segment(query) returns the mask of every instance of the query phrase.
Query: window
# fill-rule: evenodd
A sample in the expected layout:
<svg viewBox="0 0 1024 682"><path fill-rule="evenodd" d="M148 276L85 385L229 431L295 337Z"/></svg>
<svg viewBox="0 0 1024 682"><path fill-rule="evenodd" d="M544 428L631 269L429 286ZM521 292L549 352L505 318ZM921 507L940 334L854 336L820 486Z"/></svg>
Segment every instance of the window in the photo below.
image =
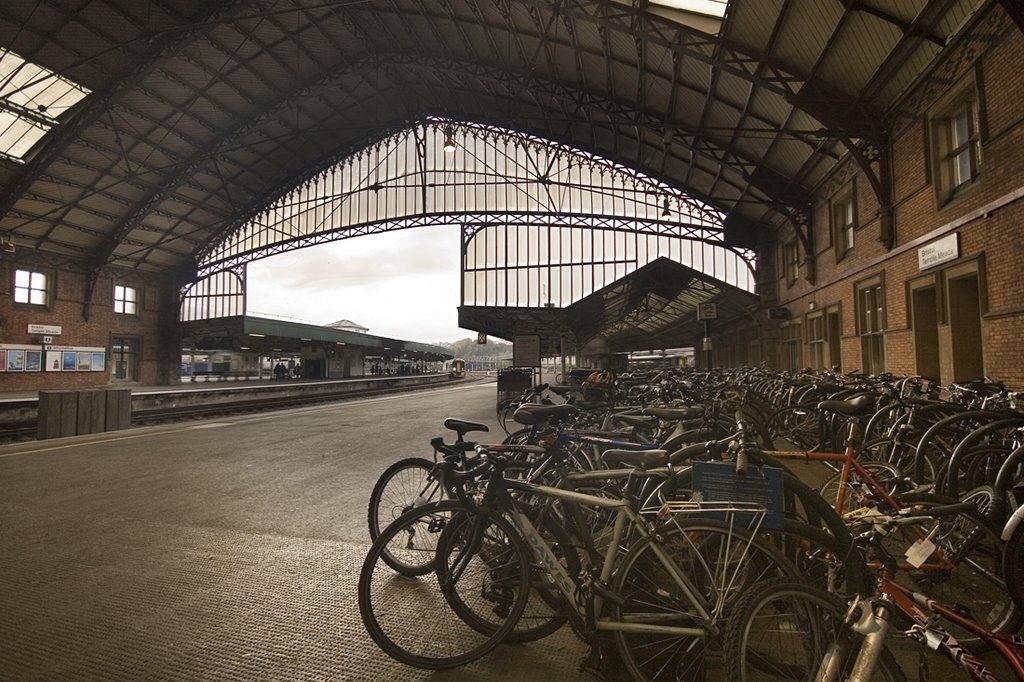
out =
<svg viewBox="0 0 1024 682"><path fill-rule="evenodd" d="M855 204L852 189L831 203L831 225L837 261L841 260L854 248L854 236L856 224Z"/></svg>
<svg viewBox="0 0 1024 682"><path fill-rule="evenodd" d="M783 248L784 270L787 284L792 285L797 281L799 270L799 249L796 241L786 242Z"/></svg>
<svg viewBox="0 0 1024 682"><path fill-rule="evenodd" d="M138 294L136 288L117 285L114 286L114 312L129 315L135 315L137 311Z"/></svg>
<svg viewBox="0 0 1024 682"><path fill-rule="evenodd" d="M858 333L861 339L862 371L872 374L878 374L885 371L884 339L885 318L884 297L884 288L880 278L875 278L858 286L857 293L858 317Z"/></svg>
<svg viewBox="0 0 1024 682"><path fill-rule="evenodd" d="M50 279L47 274L36 271L17 269L15 275L14 300L18 303L45 306L48 302L48 287Z"/></svg>
<svg viewBox="0 0 1024 682"><path fill-rule="evenodd" d="M980 176L981 154L978 98L972 81L968 80L955 87L946 98L938 103L929 120L930 124L933 182L938 202L941 206L975 184Z"/></svg>
<svg viewBox="0 0 1024 682"><path fill-rule="evenodd" d="M136 380L137 371L138 343L136 339L130 338L112 338L110 365L112 380L125 381L132 381Z"/></svg>
<svg viewBox="0 0 1024 682"><path fill-rule="evenodd" d="M950 138L949 143L950 147L946 162L949 167L953 189L957 188L973 180L977 173L977 128L974 122L975 118L972 104L968 102L961 105L950 117L947 124Z"/></svg>
<svg viewBox="0 0 1024 682"><path fill-rule="evenodd" d="M795 371L802 369L801 361L801 331L802 327L799 322L790 322L780 328L780 332L782 341L783 358L782 359L785 364L785 369Z"/></svg>
<svg viewBox="0 0 1024 682"><path fill-rule="evenodd" d="M824 313L820 313L813 316L809 316L807 320L808 331L809 365L814 369L826 369L828 355L826 330Z"/></svg>

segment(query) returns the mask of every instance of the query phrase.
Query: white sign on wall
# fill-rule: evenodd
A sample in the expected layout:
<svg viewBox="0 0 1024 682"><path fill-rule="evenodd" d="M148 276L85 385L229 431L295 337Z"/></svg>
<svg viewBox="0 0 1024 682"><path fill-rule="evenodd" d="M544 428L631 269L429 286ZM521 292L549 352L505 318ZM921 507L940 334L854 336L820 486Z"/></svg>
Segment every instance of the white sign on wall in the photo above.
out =
<svg viewBox="0 0 1024 682"><path fill-rule="evenodd" d="M31 335L61 335L62 331L62 327L58 325L28 324L27 333Z"/></svg>
<svg viewBox="0 0 1024 682"><path fill-rule="evenodd" d="M958 233L952 233L920 248L918 252L919 266L919 270L924 270L959 258L959 252Z"/></svg>

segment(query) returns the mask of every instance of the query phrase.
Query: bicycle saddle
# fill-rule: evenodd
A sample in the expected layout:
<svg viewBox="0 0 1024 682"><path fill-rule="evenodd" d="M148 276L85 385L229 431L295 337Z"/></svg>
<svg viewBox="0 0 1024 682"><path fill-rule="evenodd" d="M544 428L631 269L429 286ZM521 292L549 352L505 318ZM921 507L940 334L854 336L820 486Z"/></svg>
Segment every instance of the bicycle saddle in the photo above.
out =
<svg viewBox="0 0 1024 682"><path fill-rule="evenodd" d="M443 423L445 428L455 431L461 439L467 433L477 431L487 432L489 429L487 425L480 423L472 422L454 418L446 418Z"/></svg>
<svg viewBox="0 0 1024 682"><path fill-rule="evenodd" d="M826 410L852 417L859 416L864 416L875 411L876 405L876 400L875 396L868 394L864 394L845 400L828 400L820 402L817 406L819 410Z"/></svg>
<svg viewBox="0 0 1024 682"><path fill-rule="evenodd" d="M550 421L559 421L574 418L580 414L579 408L567 404L559 405L547 405L527 404L519 407L513 414L513 420L526 426L538 426Z"/></svg>

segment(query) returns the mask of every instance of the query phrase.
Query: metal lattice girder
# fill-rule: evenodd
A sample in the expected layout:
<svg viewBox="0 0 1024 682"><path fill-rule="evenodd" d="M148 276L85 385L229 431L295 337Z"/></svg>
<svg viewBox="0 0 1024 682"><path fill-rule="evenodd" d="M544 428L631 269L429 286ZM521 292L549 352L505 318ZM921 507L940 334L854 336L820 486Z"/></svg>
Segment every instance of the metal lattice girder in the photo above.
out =
<svg viewBox="0 0 1024 682"><path fill-rule="evenodd" d="M538 224L578 224L584 220L603 229L632 230L718 241L722 223L721 214L687 195L631 169L564 145L490 126L459 124L439 118L402 131L353 155L283 197L208 254L201 264L204 273L275 253L352 236L425 224L487 224L495 222L534 222ZM441 150L441 144L456 134L461 139L455 154Z"/></svg>

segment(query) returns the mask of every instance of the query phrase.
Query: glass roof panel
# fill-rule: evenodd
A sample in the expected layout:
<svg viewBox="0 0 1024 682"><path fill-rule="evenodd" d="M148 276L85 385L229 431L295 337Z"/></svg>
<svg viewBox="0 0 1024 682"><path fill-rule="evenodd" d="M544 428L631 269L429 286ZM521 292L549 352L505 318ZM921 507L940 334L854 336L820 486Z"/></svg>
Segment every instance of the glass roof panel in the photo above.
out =
<svg viewBox="0 0 1024 682"><path fill-rule="evenodd" d="M650 4L657 5L680 10L722 18L726 12L727 0L650 0Z"/></svg>
<svg viewBox="0 0 1024 682"><path fill-rule="evenodd" d="M35 144L41 138L54 127L59 116L87 95L89 90L40 66L29 63L15 53L0 48L0 153L22 159Z"/></svg>

